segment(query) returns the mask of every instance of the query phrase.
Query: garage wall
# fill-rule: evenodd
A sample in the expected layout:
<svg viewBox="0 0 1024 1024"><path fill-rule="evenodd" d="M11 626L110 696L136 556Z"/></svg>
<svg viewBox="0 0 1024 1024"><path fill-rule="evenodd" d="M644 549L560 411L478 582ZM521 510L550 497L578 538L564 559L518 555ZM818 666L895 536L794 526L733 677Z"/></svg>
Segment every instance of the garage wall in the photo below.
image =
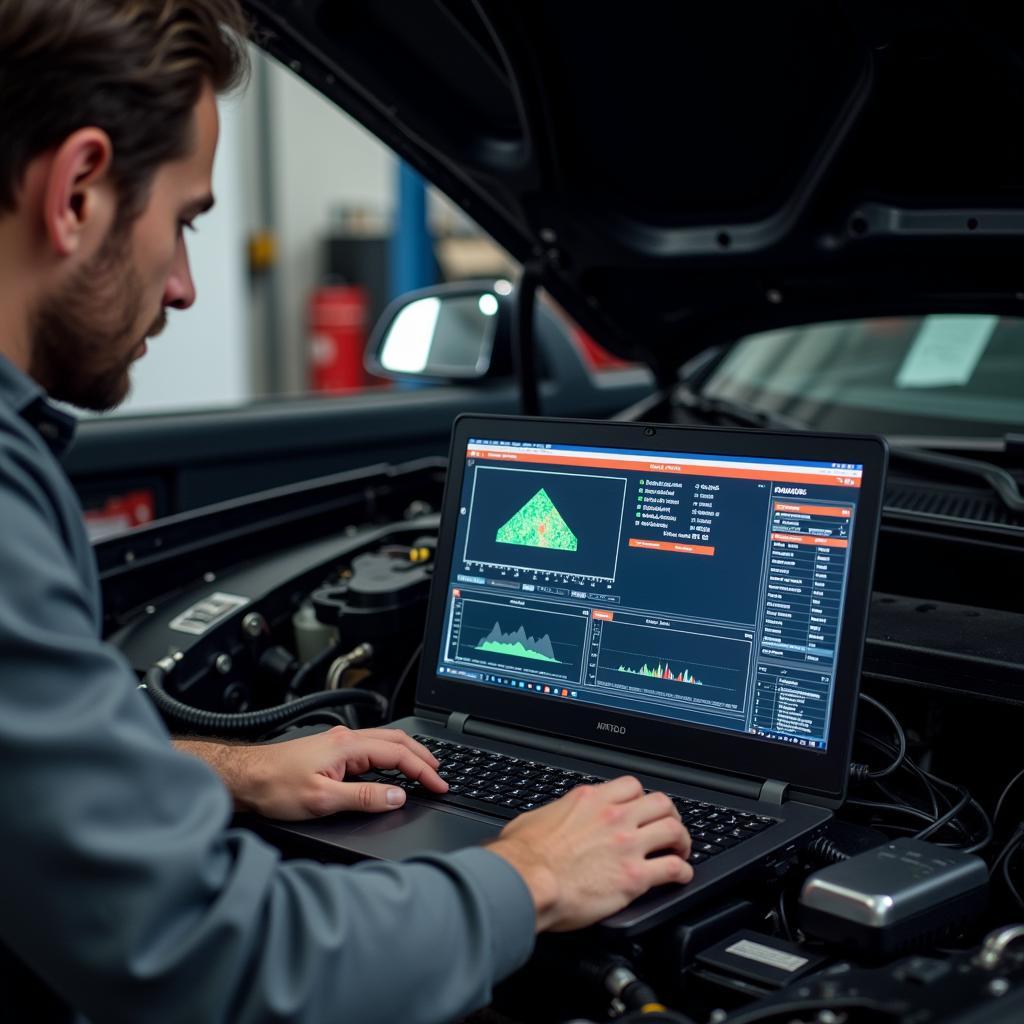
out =
<svg viewBox="0 0 1024 1024"><path fill-rule="evenodd" d="M282 386L287 391L303 391L306 385L306 312L308 296L320 281L322 241L331 223L343 209L363 208L389 225L392 214L397 176L397 159L380 142L286 68L269 59L261 58L267 63L271 133L276 164L274 170L274 197L277 219L278 267L281 304Z"/></svg>
<svg viewBox="0 0 1024 1024"><path fill-rule="evenodd" d="M250 399L248 298L246 272L247 209L246 192L248 184L243 163L241 99L221 101L221 138L214 169L215 209L197 221L197 232L187 234L192 271L197 287L197 302L186 312L169 310L167 329L149 344L149 353L132 368L133 393L119 411L128 414L178 408L233 405Z"/></svg>

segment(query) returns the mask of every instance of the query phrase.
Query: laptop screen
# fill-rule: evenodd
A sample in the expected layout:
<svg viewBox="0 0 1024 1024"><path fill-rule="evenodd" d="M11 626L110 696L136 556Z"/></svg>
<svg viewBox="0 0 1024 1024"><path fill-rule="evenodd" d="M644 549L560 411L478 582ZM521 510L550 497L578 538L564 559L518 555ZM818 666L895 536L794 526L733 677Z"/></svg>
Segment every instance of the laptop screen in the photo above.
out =
<svg viewBox="0 0 1024 1024"><path fill-rule="evenodd" d="M842 619L863 465L566 445L472 437L468 441L436 671L440 677L516 693L522 700L570 702L820 751L828 750Z"/></svg>

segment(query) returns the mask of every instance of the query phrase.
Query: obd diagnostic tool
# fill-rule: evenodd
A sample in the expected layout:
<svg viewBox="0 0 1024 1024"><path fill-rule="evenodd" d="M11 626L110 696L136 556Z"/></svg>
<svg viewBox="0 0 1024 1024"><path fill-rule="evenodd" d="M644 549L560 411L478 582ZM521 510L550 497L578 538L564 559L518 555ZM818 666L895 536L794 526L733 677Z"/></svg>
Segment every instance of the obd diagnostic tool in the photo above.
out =
<svg viewBox="0 0 1024 1024"><path fill-rule="evenodd" d="M977 856L910 838L901 838L810 874L800 891L801 925L810 935L875 957L895 955L935 940L981 912L985 904L988 880L987 865Z"/></svg>

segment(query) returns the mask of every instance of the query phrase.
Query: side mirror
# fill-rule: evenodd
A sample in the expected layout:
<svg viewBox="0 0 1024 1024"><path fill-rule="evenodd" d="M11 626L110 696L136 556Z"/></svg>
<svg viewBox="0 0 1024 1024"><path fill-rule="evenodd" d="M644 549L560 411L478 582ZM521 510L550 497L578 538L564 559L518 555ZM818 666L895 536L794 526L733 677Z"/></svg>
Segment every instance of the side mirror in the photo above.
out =
<svg viewBox="0 0 1024 1024"><path fill-rule="evenodd" d="M508 336L509 300L513 287L509 282L488 280L461 282L424 289L401 296L386 309L374 329L367 346L365 364L369 373L390 378L444 381L480 379L508 371L508 358L500 339Z"/></svg>

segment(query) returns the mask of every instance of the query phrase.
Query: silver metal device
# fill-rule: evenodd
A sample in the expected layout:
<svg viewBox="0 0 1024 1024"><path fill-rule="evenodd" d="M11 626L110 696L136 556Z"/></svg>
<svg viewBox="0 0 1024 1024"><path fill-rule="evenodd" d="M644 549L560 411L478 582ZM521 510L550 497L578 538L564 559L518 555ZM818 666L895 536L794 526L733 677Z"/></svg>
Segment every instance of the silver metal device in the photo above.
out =
<svg viewBox="0 0 1024 1024"><path fill-rule="evenodd" d="M987 869L980 857L909 838L901 838L810 874L800 891L801 920L813 934L863 948L913 945L915 941L955 923L955 919L983 903L987 884Z"/></svg>

